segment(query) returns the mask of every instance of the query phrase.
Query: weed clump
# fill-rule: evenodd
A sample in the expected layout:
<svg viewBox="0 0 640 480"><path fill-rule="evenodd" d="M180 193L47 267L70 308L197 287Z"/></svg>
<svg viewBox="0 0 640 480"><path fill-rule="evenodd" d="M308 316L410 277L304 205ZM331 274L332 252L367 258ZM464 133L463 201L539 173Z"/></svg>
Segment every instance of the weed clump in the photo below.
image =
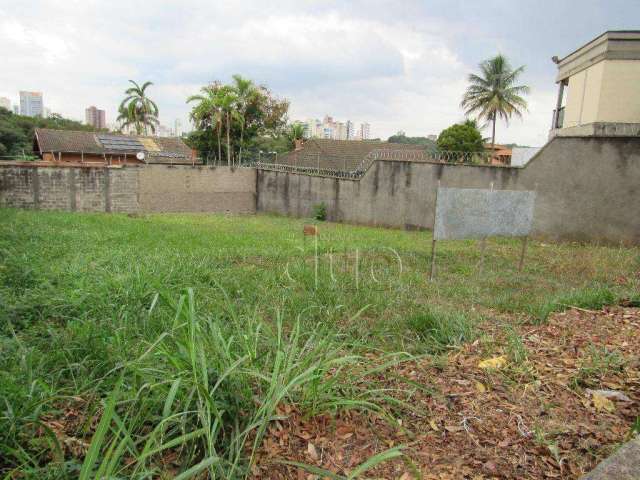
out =
<svg viewBox="0 0 640 480"><path fill-rule="evenodd" d="M432 308L429 308L424 311L416 314L408 318L408 326L421 340L427 343L427 346L436 351L459 345L475 337L474 321L462 312L455 312Z"/></svg>
<svg viewBox="0 0 640 480"><path fill-rule="evenodd" d="M327 208L326 203L322 202L319 204L317 204L313 206L313 218L318 221L326 221L327 217Z"/></svg>

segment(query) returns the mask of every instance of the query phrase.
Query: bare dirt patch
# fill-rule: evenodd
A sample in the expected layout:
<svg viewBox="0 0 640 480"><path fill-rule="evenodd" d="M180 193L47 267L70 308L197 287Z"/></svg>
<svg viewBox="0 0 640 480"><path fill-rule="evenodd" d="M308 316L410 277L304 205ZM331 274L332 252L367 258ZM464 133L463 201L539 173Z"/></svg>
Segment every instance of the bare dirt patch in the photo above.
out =
<svg viewBox="0 0 640 480"><path fill-rule="evenodd" d="M396 397L411 406L395 413L402 426L398 427L377 415L353 412L305 418L295 409L284 407L280 412L287 419L273 423L264 441L254 471L255 478L315 478L300 467L279 464L280 460L295 461L320 467L340 475L346 475L368 458L393 446L404 445L405 460L396 459L370 470L366 475L376 478L415 478L418 471L425 479L544 478L577 478L587 472L629 438L640 413L640 308L611 307L597 312L573 309L551 316L548 322L539 326L529 324L513 327L488 323L480 326L481 338L437 361L428 358L402 364L380 374L374 381L386 384ZM396 381L393 374L401 376L416 384ZM480 363L488 360L495 368L481 368Z"/></svg>

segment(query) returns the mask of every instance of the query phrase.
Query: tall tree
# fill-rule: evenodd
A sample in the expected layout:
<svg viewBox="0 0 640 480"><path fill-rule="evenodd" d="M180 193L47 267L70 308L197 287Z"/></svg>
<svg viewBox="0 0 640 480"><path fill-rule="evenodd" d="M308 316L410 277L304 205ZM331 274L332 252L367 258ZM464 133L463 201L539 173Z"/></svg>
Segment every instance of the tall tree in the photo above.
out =
<svg viewBox="0 0 640 480"><path fill-rule="evenodd" d="M529 93L529 87L525 85L517 85L518 77L524 72L524 66L513 69L505 56L498 55L483 62L479 65L480 75L470 74L468 78L470 84L465 92L461 105L467 115L477 114L480 119L492 122L492 148L495 144L496 121L498 116L508 122L512 115L522 117L522 112L526 110L528 104L521 95Z"/></svg>
<svg viewBox="0 0 640 480"><path fill-rule="evenodd" d="M241 162L248 152L255 154L265 145L271 143L269 137L279 146L281 139L283 144L287 142L286 136L288 101L276 97L264 86L255 83L238 75L234 75L233 80L229 85L215 82L201 89L200 94L189 97L188 102L193 102L191 117L197 129L190 133L187 142L203 155L217 148L219 159L223 143L227 156L227 163ZM219 137L212 135L211 131L217 132ZM226 138L223 141L220 137L223 133Z"/></svg>
<svg viewBox="0 0 640 480"><path fill-rule="evenodd" d="M134 126L138 135L143 133L147 136L149 128L153 134L158 124L158 108L155 102L148 97L145 90L154 83L148 81L141 85L132 80L128 80L133 86L128 88L125 92L126 97L121 103L119 109L119 115L117 119L121 123L123 127Z"/></svg>
<svg viewBox="0 0 640 480"><path fill-rule="evenodd" d="M239 153L237 162L242 163L242 155L244 140L244 134L247 118L249 108L256 98L258 91L252 81L244 78L240 75L233 75L233 86L237 99L237 117L240 123Z"/></svg>
<svg viewBox="0 0 640 480"><path fill-rule="evenodd" d="M440 151L446 155L445 159L470 161L476 157L470 154L482 152L484 147L484 142L481 134L476 125L475 121L467 121L460 124L455 124L443 130L438 137L437 141L437 145Z"/></svg>
<svg viewBox="0 0 640 480"><path fill-rule="evenodd" d="M232 163L231 132L232 122L239 119L239 114L236 109L237 95L233 87L225 85L218 90L219 102L221 110L223 113L226 123L227 162L230 167Z"/></svg>
<svg viewBox="0 0 640 480"><path fill-rule="evenodd" d="M218 162L222 160L222 145L221 138L223 126L224 115L221 104L221 95L219 95L220 83L213 83L215 84L205 86L201 88L201 94L189 96L186 103L197 102L190 113L190 117L197 129L205 130L210 129L217 135Z"/></svg>

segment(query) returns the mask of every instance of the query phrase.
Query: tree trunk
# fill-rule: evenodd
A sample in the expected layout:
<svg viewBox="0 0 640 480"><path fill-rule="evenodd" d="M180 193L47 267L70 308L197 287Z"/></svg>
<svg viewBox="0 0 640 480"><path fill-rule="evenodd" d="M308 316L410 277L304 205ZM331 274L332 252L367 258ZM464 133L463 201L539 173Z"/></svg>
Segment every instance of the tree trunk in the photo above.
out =
<svg viewBox="0 0 640 480"><path fill-rule="evenodd" d="M242 160L242 152L243 142L244 122L244 118L241 123L240 143L239 150L238 164L240 165Z"/></svg>
<svg viewBox="0 0 640 480"><path fill-rule="evenodd" d="M217 126L217 132L218 152L218 156L217 160L220 164L222 162L221 149L221 140L222 122L220 121Z"/></svg>
<svg viewBox="0 0 640 480"><path fill-rule="evenodd" d="M494 113L492 117L492 155L493 153L493 152L495 144L495 139L496 119L496 114Z"/></svg>
<svg viewBox="0 0 640 480"><path fill-rule="evenodd" d="M231 160L230 139L230 114L228 111L226 116L227 118L227 158L228 166L231 166Z"/></svg>

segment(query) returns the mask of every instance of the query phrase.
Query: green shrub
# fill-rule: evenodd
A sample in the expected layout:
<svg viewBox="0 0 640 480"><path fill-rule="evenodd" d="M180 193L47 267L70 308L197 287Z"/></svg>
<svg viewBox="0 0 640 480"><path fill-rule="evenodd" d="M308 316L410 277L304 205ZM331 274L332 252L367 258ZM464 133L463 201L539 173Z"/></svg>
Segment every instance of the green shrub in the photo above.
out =
<svg viewBox="0 0 640 480"><path fill-rule="evenodd" d="M323 201L322 203L314 205L313 208L313 218L319 221L325 221L327 217L327 207L326 205Z"/></svg>
<svg viewBox="0 0 640 480"><path fill-rule="evenodd" d="M476 125L472 122L468 121L462 124L456 124L449 127L441 132L437 140L437 145L440 151L466 152L482 152L484 148L484 144L482 136Z"/></svg>

